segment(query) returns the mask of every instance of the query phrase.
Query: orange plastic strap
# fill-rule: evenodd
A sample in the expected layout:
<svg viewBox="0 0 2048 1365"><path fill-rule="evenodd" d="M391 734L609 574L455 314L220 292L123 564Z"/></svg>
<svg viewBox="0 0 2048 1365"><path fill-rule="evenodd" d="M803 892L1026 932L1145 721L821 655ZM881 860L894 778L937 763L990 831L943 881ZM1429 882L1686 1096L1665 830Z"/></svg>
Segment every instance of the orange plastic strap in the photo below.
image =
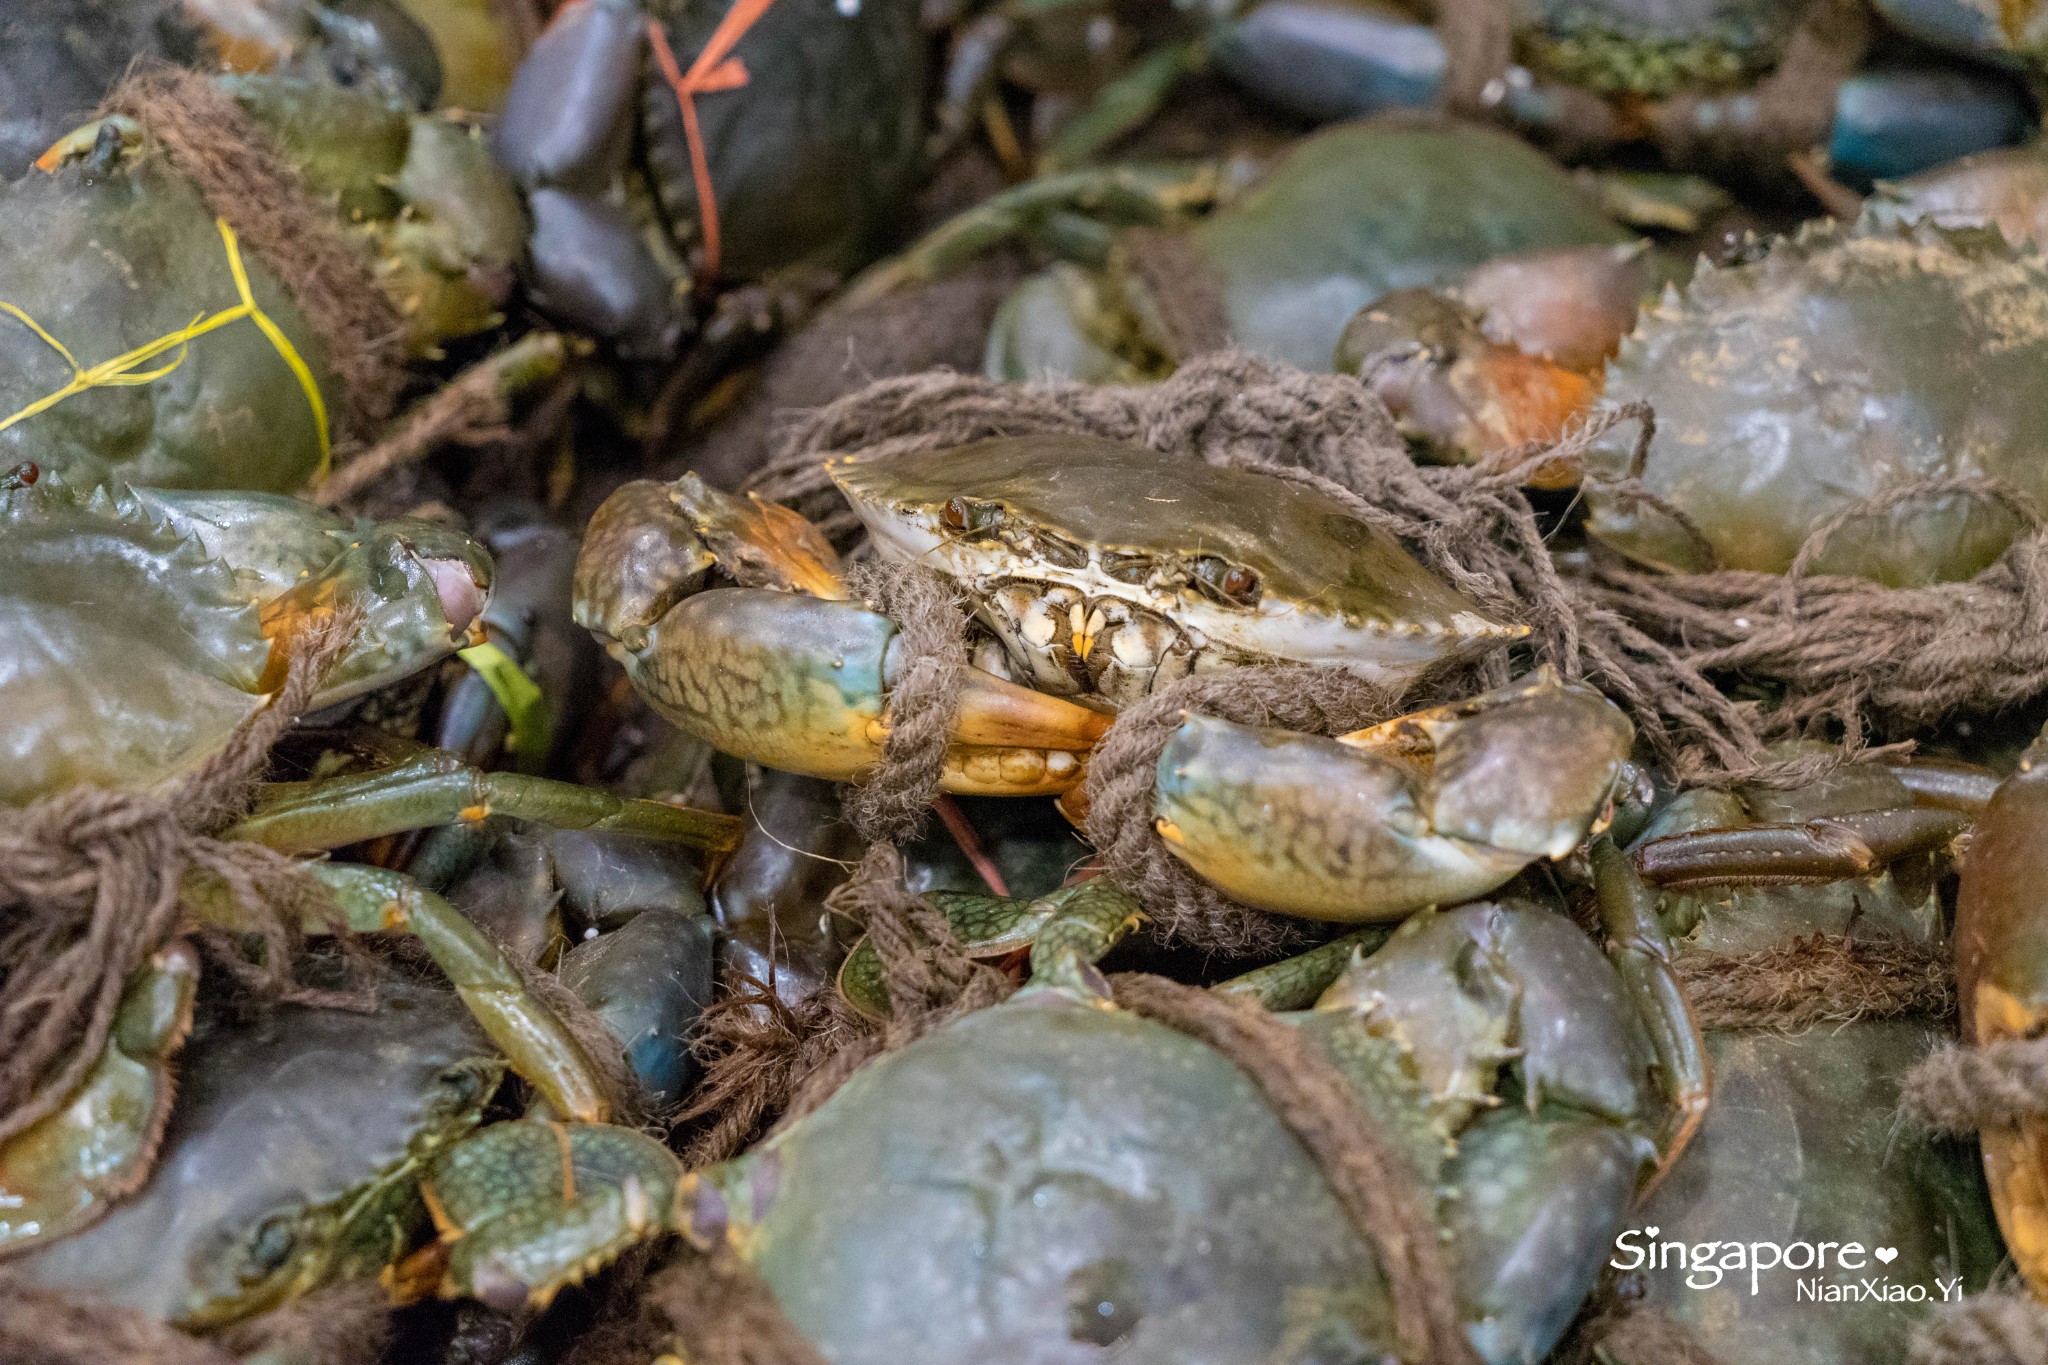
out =
<svg viewBox="0 0 2048 1365"><path fill-rule="evenodd" d="M730 55L733 48L772 5L775 0L735 0L687 71L681 70L659 20L649 18L647 27L653 54L661 73L674 92L684 125L699 206L703 243L702 276L708 280L717 277L722 253L717 205L706 152L694 102L698 95L742 88L750 78L742 59Z"/></svg>

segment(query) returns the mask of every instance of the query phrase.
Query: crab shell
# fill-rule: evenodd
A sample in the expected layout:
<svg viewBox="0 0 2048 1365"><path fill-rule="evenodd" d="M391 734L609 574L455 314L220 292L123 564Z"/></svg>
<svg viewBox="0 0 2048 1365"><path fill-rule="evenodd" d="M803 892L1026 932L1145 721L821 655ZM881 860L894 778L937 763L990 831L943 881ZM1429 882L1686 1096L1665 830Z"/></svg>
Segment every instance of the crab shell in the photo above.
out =
<svg viewBox="0 0 2048 1365"><path fill-rule="evenodd" d="M244 1026L219 1018L202 1025L182 1056L177 1102L164 1137L160 1164L143 1190L87 1230L8 1262L9 1269L36 1284L194 1327L217 1326L275 1306L332 1277L373 1273L388 1263L426 1216L416 1189L427 1159L476 1124L505 1070L453 994L393 979L379 983L379 1008L369 1013L281 1004Z"/></svg>
<svg viewBox="0 0 2048 1365"><path fill-rule="evenodd" d="M1984 1191L1966 1151L1898 1121L1899 1085L1907 1067L1949 1036L1947 1025L1930 1019L1862 1019L1784 1034L1762 1029L1709 1029L1704 1037L1715 1094L1699 1132L1634 1220L1660 1232L1635 1242L1852 1242L1898 1249L1890 1272L1901 1282L1960 1276L1968 1293L1985 1285L2003 1258ZM1943 915L1928 857L1920 855L1862 877L1809 885L1710 887L1659 895L1656 905L1676 958L1780 951L1812 935L1896 936L1920 943L1940 940ZM1898 1358L1925 1304L1879 1301L1838 1303L1819 1313L1797 1286L1818 1272L1764 1271L1753 1295L1746 1270L1703 1287L1675 1268L1633 1274L1647 1300L1683 1324L1703 1351L1726 1365L1815 1365ZM1796 822L1911 804L1908 789L1878 764L1847 765L1818 785L1789 791L1689 791L1659 814L1639 837L1644 842L1680 832L1739 828L1759 820ZM1830 1267L1822 1280L1858 1280ZM1959 976L1970 957L1958 937Z"/></svg>
<svg viewBox="0 0 2048 1365"><path fill-rule="evenodd" d="M31 486L0 490L0 715L0 804L19 804L75 784L134 789L151 787L202 763L281 681L283 661L272 642L302 620L339 607L360 612L356 635L314 702L319 707L369 691L427 666L464 643L489 591L490 561L465 535L425 522L358 523L290 499L261 494L197 494L120 488L76 489L47 478Z"/></svg>
<svg viewBox="0 0 2048 1365"><path fill-rule="evenodd" d="M1331 128L1298 142L1260 184L1187 231L1188 244L1211 273L1233 341L1257 354L1313 371L1326 371L1348 318L1390 290L1444 284L1494 257L1541 248L1623 244L1629 235L1586 202L1563 169L1510 134L1468 125L1397 116ZM1135 278L1065 271L1031 277L1006 301L992 328L983 366L992 378L1035 381L1049 374L1102 383L1158 371L1130 365L1146 347L1129 345L1131 333L1155 333L1158 305ZM1177 352L1166 339L1153 335L1153 351Z"/></svg>
<svg viewBox="0 0 2048 1365"><path fill-rule="evenodd" d="M1389 1305L1375 1256L1341 1214L1321 1174L1236 1067L1206 1047L1153 1021L1036 990L951 1025L864 1068L825 1105L741 1160L706 1171L677 1196L699 1238L722 1235L765 1279L794 1323L841 1365L1010 1359L1087 1362L1113 1348L1131 1359L1210 1363L1299 1358L1320 1342L1338 1359L1377 1359L1393 1350ZM1484 1360L1502 1362L1540 1358L1590 1286L1650 1148L1631 1125L1646 1113L1645 1056L1612 969L1568 921L1533 907L1480 905L1417 923L1295 1021L1338 1065L1411 1162L1414 1187L1441 1214L1468 1333ZM1517 1062L1527 1094L1551 1101L1544 1115L1488 1099L1512 1038L1575 1040L1569 1056L1540 1044Z"/></svg>
<svg viewBox="0 0 2048 1365"><path fill-rule="evenodd" d="M980 620L999 637L1022 680L1048 691L1083 691L1078 673L1119 701L1189 672L1278 659L1343 665L1367 676L1397 682L1440 660L1466 656L1526 635L1526 628L1491 621L1420 565L1388 534L1359 520L1334 497L1302 484L1091 437L1036 435L873 461L835 460L829 472L885 553L939 570L968 588ZM1249 576L1250 590L1232 597L1214 587L1231 572Z"/></svg>
<svg viewBox="0 0 2048 1365"><path fill-rule="evenodd" d="M1924 224L1807 227L1752 263L1721 269L1703 265L1684 295L1669 289L1607 369L1608 401L1647 400L1658 416L1644 477L1650 490L1688 515L1724 568L1783 573L1809 535L1827 519L1898 484L1950 474L2002 479L2039 503L2048 497L2048 467L2037 456L2048 439L2048 403L2037 380L2048 359L2048 267L2037 254L2009 248L1995 229L1947 229ZM1835 530L1813 566L1814 572L1859 574L1896 587L1967 578L1997 558L2022 527L2010 508L1955 493L1857 514ZM1591 534L1644 562L1689 571L1712 567L1702 548L1673 519L1595 487ZM1624 466L1629 452L1618 435L1594 453L1610 470Z"/></svg>

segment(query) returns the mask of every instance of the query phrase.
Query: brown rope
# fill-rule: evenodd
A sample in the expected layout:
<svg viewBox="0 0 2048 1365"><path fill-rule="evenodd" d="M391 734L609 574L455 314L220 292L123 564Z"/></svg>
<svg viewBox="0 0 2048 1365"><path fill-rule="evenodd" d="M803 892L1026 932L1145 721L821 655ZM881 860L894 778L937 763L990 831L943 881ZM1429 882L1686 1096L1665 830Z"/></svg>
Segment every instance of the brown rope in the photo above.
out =
<svg viewBox="0 0 2048 1365"><path fill-rule="evenodd" d="M1956 993L1950 956L1943 947L1894 936L1865 939L1815 933L1769 949L1744 954L1680 954L1673 963L1674 971L1701 1029L1766 1029L1790 1033L1825 1024L1908 1015L1945 1018L1955 1013Z"/></svg>
<svg viewBox="0 0 2048 1365"><path fill-rule="evenodd" d="M0 1359L11 1365L234 1365L235 1357L215 1346L184 1334L146 1313L82 1300L0 1273Z"/></svg>
<svg viewBox="0 0 2048 1365"><path fill-rule="evenodd" d="M270 704L247 719L217 754L164 795L76 788L33 802L0 827L0 963L6 967L4 1006L0 1006L0 1142L60 1108L96 1062L108 1039L123 989L134 972L187 924L181 901L181 879L195 871L224 881L265 941L261 977L274 990L303 998L288 976L299 918L277 908L330 907L327 896L290 859L256 845L224 842L208 836L244 813L273 744L305 708L353 635L354 617L344 615L307 627L291 641L286 679Z"/></svg>
<svg viewBox="0 0 2048 1365"><path fill-rule="evenodd" d="M1839 86L1854 73L1871 41L1871 18L1862 0L1814 0L1789 38L1778 67L1740 98L1741 117L1729 117L1727 98L1680 96L1661 102L1648 112L1655 144L1674 165L1780 165L1787 156L1827 142L1834 123Z"/></svg>
<svg viewBox="0 0 2048 1365"><path fill-rule="evenodd" d="M416 462L449 444L474 444L506 434L512 408L503 373L490 359L474 365L419 404L399 425L397 430L347 462L312 492L312 500L325 507L349 500L393 470Z"/></svg>
<svg viewBox="0 0 2048 1365"><path fill-rule="evenodd" d="M704 1365L825 1365L816 1347L796 1329L759 1275L722 1245L709 1255L688 1252L652 1277L645 1288L645 1300L669 1321L682 1343L684 1359Z"/></svg>
<svg viewBox="0 0 2048 1365"><path fill-rule="evenodd" d="M1914 1331L1907 1354L1908 1365L2048 1365L2048 1306L2028 1295L2023 1286L2006 1289L1995 1289L1963 1299L1960 1303L1937 1310Z"/></svg>
<svg viewBox="0 0 2048 1365"><path fill-rule="evenodd" d="M938 792L951 730L959 709L959 691L968 669L967 629L959 590L939 575L919 566L871 560L855 565L848 576L853 590L898 625L904 668L891 686L887 719L889 728L880 764L846 800L848 819L868 842L915 837Z"/></svg>
<svg viewBox="0 0 2048 1365"><path fill-rule="evenodd" d="M1125 263L1149 295L1169 336L1162 338L1170 348L1169 359L1177 365L1193 356L1230 346L1230 326L1218 275L1183 232L1158 228L1134 228L1124 233L1118 242Z"/></svg>
<svg viewBox="0 0 2048 1365"><path fill-rule="evenodd" d="M2011 1127L2025 1120L2048 1117L2048 1039L2006 1039L1976 1046L1949 1045L1938 1049L1908 1071L1901 1093L1901 1106L1907 1115L1929 1130L1963 1135L1986 1128Z"/></svg>
<svg viewBox="0 0 2048 1365"><path fill-rule="evenodd" d="M1276 1116L1314 1159L1353 1226L1376 1252L1393 1301L1396 1332L1403 1356L1440 1365L1475 1365L1479 1358L1466 1337L1456 1301L1454 1282L1436 1223L1417 1195L1413 1172L1331 1063L1316 1053L1303 1034L1255 1005L1155 976L1134 973L1112 976L1117 1004L1196 1039L1220 1052L1252 1081Z"/></svg>
<svg viewBox="0 0 2048 1365"><path fill-rule="evenodd" d="M211 79L181 68L155 64L131 73L109 97L101 113L129 116L143 125L181 172L194 181L210 210L228 224L285 289L325 345L327 363L342 382L352 426L359 434L390 416L405 379L399 361L404 329L396 309L376 282L362 256L340 235L333 213L321 205L257 123Z"/></svg>
<svg viewBox="0 0 2048 1365"><path fill-rule="evenodd" d="M1705 675L1746 675L1780 682L1786 694L1760 722L1765 732L1793 736L1833 723L1854 743L1873 730L1893 732L1935 724L1955 711L2009 709L2048 691L2048 533L2030 499L1996 480L1970 476L1915 480L1842 509L1811 532L1785 575L1728 570L1696 574L1657 574L1596 557L1585 591L1592 601L1666 647L1688 670ZM1892 589L1860 577L1811 574L1832 536L1848 523L1907 503L1961 495L2002 503L2033 529L1973 580Z"/></svg>

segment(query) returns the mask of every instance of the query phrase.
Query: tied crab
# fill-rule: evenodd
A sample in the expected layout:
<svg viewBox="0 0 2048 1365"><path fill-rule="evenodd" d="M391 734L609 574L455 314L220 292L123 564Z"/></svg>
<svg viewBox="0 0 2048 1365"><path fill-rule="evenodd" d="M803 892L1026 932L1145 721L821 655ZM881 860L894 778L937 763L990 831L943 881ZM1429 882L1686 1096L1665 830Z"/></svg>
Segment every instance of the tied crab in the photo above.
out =
<svg viewBox="0 0 2048 1365"><path fill-rule="evenodd" d="M78 787L161 793L216 754L280 685L291 640L335 616L353 621L348 641L311 705L324 707L404 679L468 643L489 593L490 561L468 536L425 522L356 523L284 497L67 486L27 470L0 488L0 703L9 717L0 805L19 806ZM5 1189L0 1255L50 1241L92 1222L144 1182L166 1118L190 972L174 958L141 965L108 1052L66 1101L0 1146L0 1183ZM249 813L220 835L288 852L317 852L422 827L500 814L714 848L731 843L735 821L519 774L481 772L440 751L418 750L383 768L261 787ZM608 1111L602 1086L580 1045L495 945L445 900L394 871L319 861L305 869L326 891L337 919L358 932L409 931L447 975L485 1034L558 1113L597 1116ZM189 870L178 890L191 919L237 932L256 926L224 880ZM126 1099L103 1109L84 1093L111 1076Z"/></svg>
<svg viewBox="0 0 2048 1365"><path fill-rule="evenodd" d="M744 1156L688 1175L660 1144L615 1128L501 1124L447 1150L427 1181L443 1214L443 1294L476 1295L507 1309L545 1300L634 1244L675 1232L701 1250L725 1248L754 1269L797 1329L830 1359L848 1362L1097 1359L1106 1348L1143 1360L1376 1359L1401 1353L1387 1279L1371 1242L1346 1218L1319 1170L1243 1071L1197 1040L1114 1004L1090 963L1131 920L1130 898L1098 881L1069 896L1033 948L1033 982L1008 1002L952 1022L865 1066L825 1103ZM1652 1018L1626 980L1567 918L1535 905L1504 901L1416 917L1369 955L1341 943L1218 988L1275 1015L1341 1073L1343 1087L1386 1134L1448 1261L1458 1326L1481 1360L1503 1363L1541 1358L1587 1294L1641 1183L1678 1140L1674 1120L1703 1081L1659 1041L1689 1031L1682 1016Z"/></svg>
<svg viewBox="0 0 2048 1365"><path fill-rule="evenodd" d="M1339 664L1387 681L1521 637L1525 628L1492 621L1416 562L1392 537L1355 519L1330 495L1259 473L1216 468L1098 439L1011 439L875 463L835 462L829 468L886 558L921 564L943 575L969 599L978 632L945 776L948 790L984 794L1058 794L1078 784L1082 758L1107 727L1106 710L1191 673L1280 658ZM578 570L577 616L620 656L641 693L669 720L729 752L773 766L846 781L873 767L888 729L888 692L905 666L896 623L852 601L824 537L786 508L719 495L689 476L673 485L628 484L593 519ZM702 589L713 566L760 586Z"/></svg>
<svg viewBox="0 0 2048 1365"><path fill-rule="evenodd" d="M1283 660L1335 665L1389 684L1521 638L1526 629L1493 621L1328 494L1260 472L1219 468L1092 438L1038 436L827 467L883 556L938 572L968 600L977 641L942 785L955 793L1071 794L1111 709L1196 673ZM1384 919L1486 893L1535 859L1570 853L1603 815L1633 737L1626 718L1591 689L1542 673L1500 690L1335 740L1188 717L1160 759L1155 801L1168 847L1203 876L1255 906L1337 920ZM694 735L752 761L837 780L858 780L876 763L889 728L889 690L905 666L893 621L849 599L828 545L787 509L718 495L688 476L674 485L629 484L594 519L579 568L578 619L608 641L655 710ZM714 565L766 587L705 588Z"/></svg>

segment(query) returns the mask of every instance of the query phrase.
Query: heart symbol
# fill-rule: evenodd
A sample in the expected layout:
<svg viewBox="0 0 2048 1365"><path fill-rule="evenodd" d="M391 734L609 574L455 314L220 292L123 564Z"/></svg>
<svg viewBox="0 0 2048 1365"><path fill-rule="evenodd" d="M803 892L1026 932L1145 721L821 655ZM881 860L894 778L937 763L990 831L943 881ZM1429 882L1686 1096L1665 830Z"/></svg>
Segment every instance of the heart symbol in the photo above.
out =
<svg viewBox="0 0 2048 1365"><path fill-rule="evenodd" d="M1890 1263L1899 1255L1895 1247L1879 1247L1874 1249L1874 1254L1879 1261L1886 1264Z"/></svg>
<svg viewBox="0 0 2048 1365"><path fill-rule="evenodd" d="M1653 1239L1660 1234L1661 1228L1654 1226L1643 1228L1644 1235L1649 1238Z"/></svg>

